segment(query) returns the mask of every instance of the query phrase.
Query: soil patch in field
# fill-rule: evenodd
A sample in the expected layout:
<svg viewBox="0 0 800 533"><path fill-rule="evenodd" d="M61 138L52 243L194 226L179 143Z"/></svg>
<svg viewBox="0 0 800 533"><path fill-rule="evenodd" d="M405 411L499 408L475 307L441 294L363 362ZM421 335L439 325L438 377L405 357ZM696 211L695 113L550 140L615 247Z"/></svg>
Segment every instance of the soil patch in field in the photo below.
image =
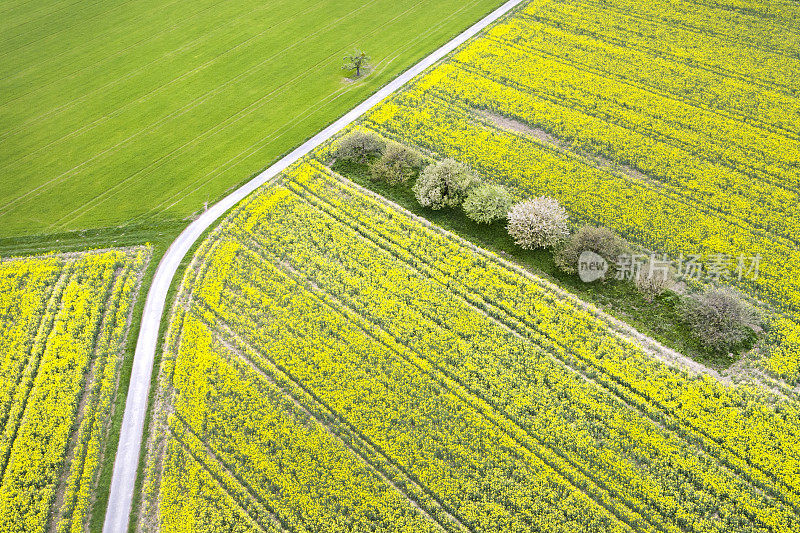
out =
<svg viewBox="0 0 800 533"><path fill-rule="evenodd" d="M501 129L523 134L532 137L541 143L564 153L574 154L586 160L601 170L614 171L630 178L658 185L659 182L635 168L612 160L606 157L579 149L574 145L555 136L542 129L512 118L485 110L476 110L476 114L482 119Z"/></svg>

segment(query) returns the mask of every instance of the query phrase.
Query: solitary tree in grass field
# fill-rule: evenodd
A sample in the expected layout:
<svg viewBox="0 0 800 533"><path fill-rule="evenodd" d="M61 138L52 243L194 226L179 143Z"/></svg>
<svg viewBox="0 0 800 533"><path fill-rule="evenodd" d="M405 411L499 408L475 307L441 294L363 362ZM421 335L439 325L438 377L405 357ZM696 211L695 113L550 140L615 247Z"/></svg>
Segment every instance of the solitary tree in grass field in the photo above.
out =
<svg viewBox="0 0 800 533"><path fill-rule="evenodd" d="M360 77L362 69L368 65L370 59L363 51L355 50L344 58L343 70L354 71L355 69L356 77Z"/></svg>

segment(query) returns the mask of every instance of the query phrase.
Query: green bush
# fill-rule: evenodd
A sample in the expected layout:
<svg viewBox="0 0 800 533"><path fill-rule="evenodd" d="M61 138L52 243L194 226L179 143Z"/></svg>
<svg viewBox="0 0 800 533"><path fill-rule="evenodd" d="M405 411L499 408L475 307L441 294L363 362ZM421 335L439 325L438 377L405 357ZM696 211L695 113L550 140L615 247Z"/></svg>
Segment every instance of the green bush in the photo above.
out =
<svg viewBox="0 0 800 533"><path fill-rule="evenodd" d="M456 207L464 201L470 189L481 182L466 165L449 158L430 165L425 168L417 180L413 188L414 194L420 205L436 210L446 207Z"/></svg>
<svg viewBox="0 0 800 533"><path fill-rule="evenodd" d="M609 265L608 277L613 277L615 273L615 265L619 255L629 255L633 253L628 242L606 227L583 226L566 240L561 248L556 252L554 259L558 268L567 273L576 273L580 255L586 251L594 252L605 259Z"/></svg>
<svg viewBox="0 0 800 533"><path fill-rule="evenodd" d="M512 204L512 199L510 194L506 188L501 185L493 184L484 184L472 188L468 193L462 207L467 217L476 222L481 223L489 223L506 218Z"/></svg>
<svg viewBox="0 0 800 533"><path fill-rule="evenodd" d="M384 149L381 157L370 165L371 178L375 181L381 181L391 185L395 185L407 182L419 171L423 164L423 156L419 151L396 142L390 141Z"/></svg>
<svg viewBox="0 0 800 533"><path fill-rule="evenodd" d="M342 138L337 142L333 151L333 156L339 160L350 161L358 163L367 163L371 157L375 157L381 155L386 145L385 141L376 133L359 129L351 132Z"/></svg>
<svg viewBox="0 0 800 533"><path fill-rule="evenodd" d="M742 300L738 294L731 289L716 288L709 289L704 292L686 297L683 302L682 309L686 321L695 335L703 344L709 350L720 353L728 353L743 347L747 341L755 336L755 330L759 327L760 318L754 308Z"/></svg>

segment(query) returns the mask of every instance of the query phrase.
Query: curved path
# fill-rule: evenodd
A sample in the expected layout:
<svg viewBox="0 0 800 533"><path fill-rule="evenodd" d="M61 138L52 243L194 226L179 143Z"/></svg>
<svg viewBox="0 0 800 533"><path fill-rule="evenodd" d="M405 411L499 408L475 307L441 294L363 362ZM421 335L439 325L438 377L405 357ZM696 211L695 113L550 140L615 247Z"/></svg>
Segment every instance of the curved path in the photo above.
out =
<svg viewBox="0 0 800 533"><path fill-rule="evenodd" d="M116 457L103 529L104 533L120 533L127 532L140 454L140 450L159 330L168 292L180 263L198 238L227 211L252 192L346 127L379 102L396 91L426 69L525 0L510 0L387 84L356 107L238 189L207 210L184 230L170 246L161 260L150 287L142 316Z"/></svg>

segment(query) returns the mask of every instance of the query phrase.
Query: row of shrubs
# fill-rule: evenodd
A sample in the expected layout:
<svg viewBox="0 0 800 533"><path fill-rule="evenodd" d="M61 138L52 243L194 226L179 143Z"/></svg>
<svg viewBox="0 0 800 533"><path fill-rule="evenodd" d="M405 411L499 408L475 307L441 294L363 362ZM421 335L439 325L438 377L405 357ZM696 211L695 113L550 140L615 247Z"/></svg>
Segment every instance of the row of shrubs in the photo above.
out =
<svg viewBox="0 0 800 533"><path fill-rule="evenodd" d="M512 204L512 197L504 186L484 183L469 167L453 159L445 159L439 162L428 159L419 151L394 141L387 141L375 133L361 130L355 130L339 141L333 153L335 159L369 165L371 179L393 186L407 183L417 176L413 188L414 194L421 205L435 210L462 206L467 216L478 223L489 223L506 218Z"/></svg>
<svg viewBox="0 0 800 533"><path fill-rule="evenodd" d="M543 196L514 203L512 196L504 186L485 182L465 164L450 158L437 161L427 157L415 149L365 130L355 130L337 142L333 155L336 159L368 165L371 179L393 186L407 184L415 178L412 190L420 205L433 210L461 208L467 217L478 224L489 224L506 219L506 229L517 245L526 250L545 248L553 251L555 264L561 271L576 274L580 255L587 250L605 259L610 267L604 279L615 277L618 271L614 266L620 256L633 256L634 250L627 241L606 227L584 226L571 233L568 213L556 199ZM712 287L681 297L680 309L683 318L694 334L710 352L727 353L743 348L760 327L762 320L758 313L733 289ZM652 302L655 298L674 287L676 281L673 269L659 275L633 276L631 280L646 300ZM642 270L650 272L650 264L641 265Z"/></svg>

